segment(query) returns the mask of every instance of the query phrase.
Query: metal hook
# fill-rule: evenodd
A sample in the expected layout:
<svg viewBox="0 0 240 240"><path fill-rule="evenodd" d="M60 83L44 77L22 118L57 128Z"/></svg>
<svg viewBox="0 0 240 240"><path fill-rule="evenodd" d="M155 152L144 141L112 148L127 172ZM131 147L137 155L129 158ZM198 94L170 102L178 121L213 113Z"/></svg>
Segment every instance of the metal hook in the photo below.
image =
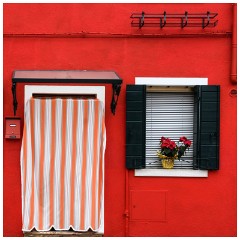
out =
<svg viewBox="0 0 240 240"><path fill-rule="evenodd" d="M166 11L164 11L164 22L162 24L162 18L160 18L160 27L163 28L166 24Z"/></svg>
<svg viewBox="0 0 240 240"><path fill-rule="evenodd" d="M139 29L141 29L143 27L144 23L144 14L146 13L142 12L142 15L139 19Z"/></svg>
<svg viewBox="0 0 240 240"><path fill-rule="evenodd" d="M203 29L209 25L210 21L210 15L209 17L210 13L211 12L207 11L207 22L205 25L205 18L201 19L203 20L202 23L202 27Z"/></svg>
<svg viewBox="0 0 240 240"><path fill-rule="evenodd" d="M181 18L181 28L183 28L187 25L188 21L188 13L189 12L185 11L185 24L184 22L184 18Z"/></svg>

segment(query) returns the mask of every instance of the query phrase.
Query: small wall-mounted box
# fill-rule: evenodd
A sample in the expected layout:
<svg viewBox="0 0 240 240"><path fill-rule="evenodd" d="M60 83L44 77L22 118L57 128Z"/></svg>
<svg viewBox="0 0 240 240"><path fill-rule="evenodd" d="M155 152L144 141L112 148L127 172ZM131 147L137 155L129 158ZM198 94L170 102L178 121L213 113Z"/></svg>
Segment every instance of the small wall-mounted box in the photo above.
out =
<svg viewBox="0 0 240 240"><path fill-rule="evenodd" d="M17 117L6 117L5 120L6 127L5 130L5 138L10 139L20 139L20 124L21 119Z"/></svg>

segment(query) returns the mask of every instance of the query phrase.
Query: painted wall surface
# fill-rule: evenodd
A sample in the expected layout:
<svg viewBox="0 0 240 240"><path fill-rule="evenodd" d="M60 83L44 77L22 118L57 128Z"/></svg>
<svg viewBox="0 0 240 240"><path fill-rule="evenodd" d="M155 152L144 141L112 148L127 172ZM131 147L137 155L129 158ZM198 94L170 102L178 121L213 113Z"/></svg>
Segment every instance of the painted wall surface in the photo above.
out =
<svg viewBox="0 0 240 240"><path fill-rule="evenodd" d="M12 74L14 70L67 70L75 69L80 70L115 70L123 80L122 88L115 116L111 114L110 108L111 96L111 86L106 86L106 110L107 144L105 158L105 236L182 236L236 236L237 229L236 224L236 180L237 176L236 163L236 131L237 127L236 112L236 97L229 94L231 90L237 87L230 82L231 54L232 4L60 4L4 4L3 11L3 27L4 32L3 47L4 74L3 79L3 117L13 116L11 85ZM209 171L209 178L194 178L134 177L134 171L128 171L125 167L125 137L126 84L134 84L135 77L207 77L210 84L221 84L220 123L220 171ZM4 189L3 204L3 224L4 236L22 236L21 225L21 211L20 140L12 141L3 139L3 185ZM218 13L219 24L214 28L203 29L199 28L165 28L161 29L155 28L130 28L130 15L134 12L139 12L143 10L148 13L161 13L165 11L171 13L200 13L209 11ZM24 84L18 84L17 89L18 106L17 115L24 119ZM129 210L129 218L125 218L125 210Z"/></svg>

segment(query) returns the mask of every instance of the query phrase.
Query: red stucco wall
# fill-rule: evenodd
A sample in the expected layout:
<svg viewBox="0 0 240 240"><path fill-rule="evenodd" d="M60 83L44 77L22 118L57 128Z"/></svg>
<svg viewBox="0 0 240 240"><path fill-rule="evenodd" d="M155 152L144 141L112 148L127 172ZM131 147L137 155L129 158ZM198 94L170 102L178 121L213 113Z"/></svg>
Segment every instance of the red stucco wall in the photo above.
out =
<svg viewBox="0 0 240 240"><path fill-rule="evenodd" d="M3 117L13 116L11 88L11 78L14 70L69 70L73 69L102 70L115 70L123 80L123 84L115 116L110 113L111 86L106 86L106 110L107 144L105 159L105 236L125 236L127 230L129 236L236 236L236 124L236 97L228 94L237 87L230 82L231 56L232 4L4 4L3 13L3 24L4 30L3 49L4 72L3 81ZM134 83L136 77L207 77L210 84L221 84L220 155L220 171L209 171L209 178L178 178L134 177L134 172L125 170L125 110L126 106L125 97L126 84ZM21 140L11 141L3 139L3 185L4 189L3 204L3 230L4 236L22 236L21 227L21 206L20 155ZM172 13L218 12L219 25L215 28L187 28L183 29L163 28L140 29L130 27L130 16L132 12L142 12L157 13L165 11ZM161 193L166 193L166 222L155 221L159 213L151 206L161 201ZM18 108L17 115L23 119L24 84L18 84L17 88ZM130 215L126 225L124 213L126 209L130 211ZM195 37L180 37L192 33L196 33ZM142 220L134 220L136 216L147 216ZM143 37L156 33L158 37ZM148 197L140 199L151 190ZM142 208L141 203L146 203L146 208ZM133 206L139 207L133 213ZM204 38L202 33L210 33ZM161 37L163 33L169 37ZM130 180L126 187L126 179Z"/></svg>

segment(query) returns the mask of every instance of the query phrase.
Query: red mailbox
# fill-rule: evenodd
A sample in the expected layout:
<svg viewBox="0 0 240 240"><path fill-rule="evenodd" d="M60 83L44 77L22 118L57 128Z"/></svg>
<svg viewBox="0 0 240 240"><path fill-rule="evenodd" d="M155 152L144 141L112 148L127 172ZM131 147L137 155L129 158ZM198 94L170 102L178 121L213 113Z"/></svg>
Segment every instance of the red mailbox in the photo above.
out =
<svg viewBox="0 0 240 240"><path fill-rule="evenodd" d="M6 123L5 134L5 138L10 139L20 139L20 120L22 119L15 117L7 117L6 119L5 117Z"/></svg>

